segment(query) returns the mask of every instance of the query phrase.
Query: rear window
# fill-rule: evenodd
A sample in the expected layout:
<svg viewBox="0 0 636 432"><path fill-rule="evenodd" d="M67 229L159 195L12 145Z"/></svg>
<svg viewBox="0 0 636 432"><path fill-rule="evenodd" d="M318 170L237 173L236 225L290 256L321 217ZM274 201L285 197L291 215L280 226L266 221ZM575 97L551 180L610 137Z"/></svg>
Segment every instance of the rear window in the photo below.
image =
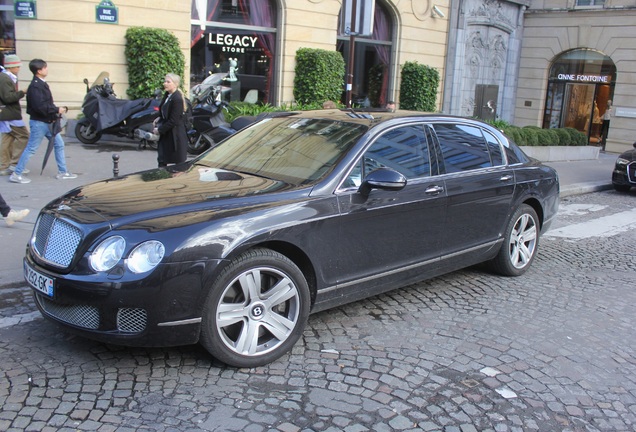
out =
<svg viewBox="0 0 636 432"><path fill-rule="evenodd" d="M451 173L490 167L493 166L487 144L480 128L468 125L448 123L442 123L433 125L442 152L446 173Z"/></svg>

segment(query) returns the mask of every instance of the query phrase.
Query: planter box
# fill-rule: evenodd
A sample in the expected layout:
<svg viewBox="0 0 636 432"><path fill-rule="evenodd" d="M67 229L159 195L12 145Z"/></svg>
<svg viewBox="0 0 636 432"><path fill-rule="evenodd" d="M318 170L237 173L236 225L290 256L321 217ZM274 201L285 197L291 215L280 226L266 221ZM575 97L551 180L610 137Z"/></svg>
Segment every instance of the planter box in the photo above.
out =
<svg viewBox="0 0 636 432"><path fill-rule="evenodd" d="M520 146L524 153L543 162L560 161L592 160L598 158L600 147L592 146Z"/></svg>

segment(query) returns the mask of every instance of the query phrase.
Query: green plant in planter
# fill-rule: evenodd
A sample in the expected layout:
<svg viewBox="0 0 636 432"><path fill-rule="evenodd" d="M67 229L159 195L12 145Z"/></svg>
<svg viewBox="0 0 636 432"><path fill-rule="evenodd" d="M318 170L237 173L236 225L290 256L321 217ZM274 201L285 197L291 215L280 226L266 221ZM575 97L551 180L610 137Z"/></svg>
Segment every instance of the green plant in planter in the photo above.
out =
<svg viewBox="0 0 636 432"><path fill-rule="evenodd" d="M296 101L301 104L308 104L312 103L321 104L327 100L336 101L340 100L343 90L345 70L345 65L344 60L339 52L307 48L300 48L296 53L296 62L293 95Z"/></svg>
<svg viewBox="0 0 636 432"><path fill-rule="evenodd" d="M385 73L386 68L384 64L379 64L374 66L369 70L368 77L369 89L368 93L368 97L370 101L372 107L380 107L381 103L380 102L383 79Z"/></svg>
<svg viewBox="0 0 636 432"><path fill-rule="evenodd" d="M428 66L421 65L416 62L406 62L402 68L401 84L400 89L400 109L432 112L436 112L436 103L438 88L440 79L438 70Z"/></svg>
<svg viewBox="0 0 636 432"><path fill-rule="evenodd" d="M156 89L163 89L162 84L166 73L174 73L183 78L185 71L185 57L180 48L179 41L175 35L164 29L141 27L131 27L126 31L125 38L126 42L125 53L128 69L129 87L126 94L132 99L148 98L153 96Z"/></svg>

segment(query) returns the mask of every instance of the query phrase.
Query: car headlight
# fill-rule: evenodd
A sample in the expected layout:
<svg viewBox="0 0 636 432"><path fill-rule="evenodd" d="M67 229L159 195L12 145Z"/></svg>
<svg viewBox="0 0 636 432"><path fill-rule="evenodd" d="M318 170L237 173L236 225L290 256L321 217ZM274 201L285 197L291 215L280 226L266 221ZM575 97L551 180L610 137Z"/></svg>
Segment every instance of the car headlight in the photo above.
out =
<svg viewBox="0 0 636 432"><path fill-rule="evenodd" d="M625 166L630 163L630 161L626 159L622 158L619 157L616 162L616 165L619 166Z"/></svg>
<svg viewBox="0 0 636 432"><path fill-rule="evenodd" d="M126 261L126 264L129 270L135 273L141 273L146 272L156 267L160 263L164 256L165 252L165 247L161 242L154 240L150 240L135 247Z"/></svg>
<svg viewBox="0 0 636 432"><path fill-rule="evenodd" d="M107 271L114 267L121 259L125 249L126 243L122 237L118 236L114 236L106 239L99 244L92 253L89 260L90 265L92 269L99 272L102 271Z"/></svg>

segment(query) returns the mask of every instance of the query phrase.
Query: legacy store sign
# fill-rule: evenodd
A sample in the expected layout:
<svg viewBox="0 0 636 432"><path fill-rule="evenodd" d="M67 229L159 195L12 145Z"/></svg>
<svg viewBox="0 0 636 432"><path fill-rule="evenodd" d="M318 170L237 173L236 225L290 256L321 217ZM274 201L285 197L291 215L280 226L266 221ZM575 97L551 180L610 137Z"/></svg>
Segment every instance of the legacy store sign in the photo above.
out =
<svg viewBox="0 0 636 432"><path fill-rule="evenodd" d="M208 45L217 45L222 47L222 52L235 53L245 53L245 48L254 48L258 39L256 36L221 34L214 34L210 33L208 36Z"/></svg>

